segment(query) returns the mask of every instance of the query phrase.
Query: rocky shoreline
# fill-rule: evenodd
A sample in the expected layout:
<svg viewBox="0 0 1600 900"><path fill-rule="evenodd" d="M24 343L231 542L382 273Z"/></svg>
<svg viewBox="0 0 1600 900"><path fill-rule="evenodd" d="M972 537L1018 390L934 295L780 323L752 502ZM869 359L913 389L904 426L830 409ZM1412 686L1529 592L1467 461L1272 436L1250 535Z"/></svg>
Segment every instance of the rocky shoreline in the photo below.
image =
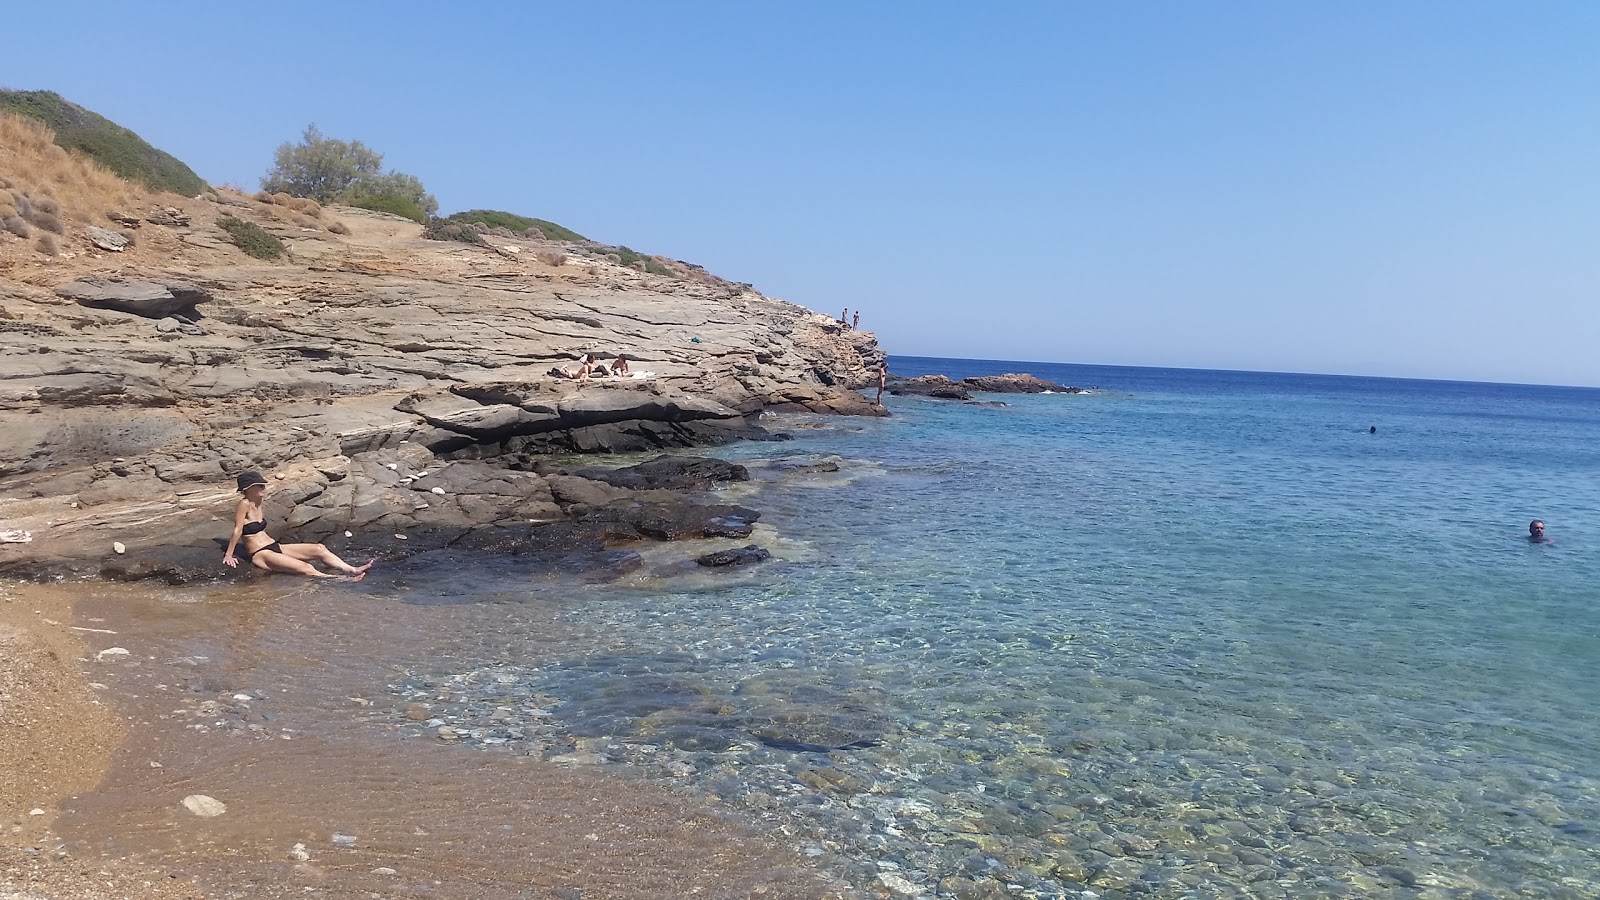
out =
<svg viewBox="0 0 1600 900"><path fill-rule="evenodd" d="M553 455L652 451L751 439L782 439L760 425L764 412L790 410L849 415L884 415L859 392L883 357L873 336L740 285L651 275L593 259L567 260L527 238L495 237L484 247L423 240L414 222L359 210L336 208L346 235L297 228L262 210L257 218L288 245L292 262L270 265L247 259L223 239L213 220L238 205L195 199L179 208L181 226L144 228L137 259L96 250L44 263L0 256L0 530L31 541L0 544L0 577L36 580L97 576L121 580L157 577L172 583L236 576L219 565L235 499L230 478L243 469L265 472L271 480L269 519L273 533L391 559L429 550L469 548L525 556L535 569L626 570L618 544L714 531L729 512L672 486L619 487L591 471L550 465ZM550 372L588 352L630 357L634 377L574 381Z"/></svg>
<svg viewBox="0 0 1600 900"><path fill-rule="evenodd" d="M760 513L714 497L707 487L746 478L738 467L680 458L638 460L658 452L744 439L782 440L767 428L774 411L883 416L860 392L883 357L872 334L843 329L835 320L725 281L655 276L593 258L563 255L553 242L500 235L478 246L424 240L416 223L359 209L329 209L340 231L296 225L270 206L223 193L170 204L118 252L87 242L47 259L0 236L0 578L28 600L0 597L0 723L19 723L51 709L55 726L5 750L9 759L45 753L58 736L98 748L71 775L28 764L28 789L6 794L5 820L18 825L5 845L0 895L98 897L112 883L119 897L198 897L187 878L56 850L55 811L97 778L121 735L78 667L83 651L54 637L72 626L73 596L54 594L51 607L19 582L139 581L180 584L273 578L220 564L237 497L231 476L247 468L267 474L269 528L282 540L325 541L338 552L396 560L422 553L487 553L511 559L529 575L608 581L639 569L642 547L657 542L719 535L745 544L704 554L698 565L712 570L762 561L767 550L747 540ZM223 215L248 218L285 241L288 260L270 264L242 255L215 223ZM625 352L636 376L573 381L550 373L591 351L606 359ZM600 464L607 454L630 454L616 470Z"/></svg>

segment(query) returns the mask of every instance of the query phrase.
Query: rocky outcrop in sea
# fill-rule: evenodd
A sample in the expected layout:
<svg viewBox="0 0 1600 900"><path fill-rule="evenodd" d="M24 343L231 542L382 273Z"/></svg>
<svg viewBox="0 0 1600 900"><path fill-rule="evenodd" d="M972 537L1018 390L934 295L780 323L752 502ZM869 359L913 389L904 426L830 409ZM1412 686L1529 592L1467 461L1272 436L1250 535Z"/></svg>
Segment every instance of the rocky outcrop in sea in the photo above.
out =
<svg viewBox="0 0 1600 900"><path fill-rule="evenodd" d="M896 378L889 381L887 388L890 394L900 396L919 396L966 401L973 401L972 393L1086 393L1082 388L1061 385L1029 374L1012 373L993 376L973 376L957 381L943 375L931 375L908 378Z"/></svg>

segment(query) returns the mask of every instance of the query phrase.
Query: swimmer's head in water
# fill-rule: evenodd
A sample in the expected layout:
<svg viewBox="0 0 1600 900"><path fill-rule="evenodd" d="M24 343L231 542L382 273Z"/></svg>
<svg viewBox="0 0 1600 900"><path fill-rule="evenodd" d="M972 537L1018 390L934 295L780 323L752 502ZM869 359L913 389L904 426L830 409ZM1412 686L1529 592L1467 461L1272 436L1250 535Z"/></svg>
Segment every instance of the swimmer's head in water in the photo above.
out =
<svg viewBox="0 0 1600 900"><path fill-rule="evenodd" d="M1544 523L1540 520L1533 520L1529 526L1529 533L1531 537L1542 537L1544 533L1545 527Z"/></svg>

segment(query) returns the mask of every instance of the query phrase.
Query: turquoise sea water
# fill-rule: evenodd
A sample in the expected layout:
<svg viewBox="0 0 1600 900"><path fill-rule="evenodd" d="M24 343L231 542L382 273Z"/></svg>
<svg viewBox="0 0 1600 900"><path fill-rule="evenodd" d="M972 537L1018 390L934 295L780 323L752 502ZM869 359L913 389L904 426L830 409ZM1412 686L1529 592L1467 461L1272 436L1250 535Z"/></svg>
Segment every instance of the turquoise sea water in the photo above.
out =
<svg viewBox="0 0 1600 900"><path fill-rule="evenodd" d="M1022 372L1098 390L1091 394L990 397L1005 407L893 398L888 420L810 419L789 422L795 441L721 448L716 455L750 463L775 560L729 578L647 579L552 600L507 571L472 584L419 572L406 589L417 602L495 599L541 625L537 653L411 661L391 688L396 705L448 688L466 697L451 718L487 748L556 756L587 748L618 768L716 794L794 841L860 887L907 896L1254 896L1600 897L1600 390L1334 377L896 358L896 375ZM1544 518L1555 544L1530 545L1526 524Z"/></svg>

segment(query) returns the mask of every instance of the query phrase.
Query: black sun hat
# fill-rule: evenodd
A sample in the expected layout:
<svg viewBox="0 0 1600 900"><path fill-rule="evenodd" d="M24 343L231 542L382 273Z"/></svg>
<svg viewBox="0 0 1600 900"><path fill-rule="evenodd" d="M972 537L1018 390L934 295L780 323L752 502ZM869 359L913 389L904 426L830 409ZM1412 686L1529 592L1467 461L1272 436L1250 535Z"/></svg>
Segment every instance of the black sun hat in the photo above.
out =
<svg viewBox="0 0 1600 900"><path fill-rule="evenodd" d="M259 472L251 471L246 471L237 476L238 491L243 492L253 485L267 485L268 483Z"/></svg>

